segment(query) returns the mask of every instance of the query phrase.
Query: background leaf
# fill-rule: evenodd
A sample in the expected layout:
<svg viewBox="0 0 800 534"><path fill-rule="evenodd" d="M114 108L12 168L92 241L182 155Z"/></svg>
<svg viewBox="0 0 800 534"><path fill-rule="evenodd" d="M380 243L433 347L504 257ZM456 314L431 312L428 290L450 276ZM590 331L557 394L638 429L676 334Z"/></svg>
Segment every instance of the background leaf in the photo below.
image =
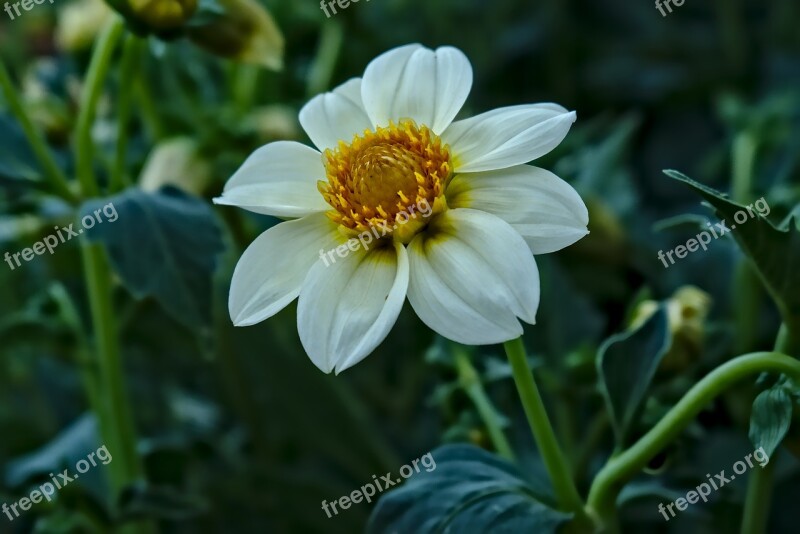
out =
<svg viewBox="0 0 800 534"><path fill-rule="evenodd" d="M371 534L382 534L388 532L413 532L421 534L440 532L488 532L507 533L530 532L545 533L554 532L569 519L570 515L554 510L541 501L541 497L515 470L513 466L479 448L461 445L440 447L431 453L436 463L436 468L428 473L424 470L414 475L401 487L382 496L370 519L367 530Z"/></svg>
<svg viewBox="0 0 800 534"><path fill-rule="evenodd" d="M598 354L598 366L600 385L611 418L618 444L626 444L654 376L662 359L669 349L671 342L667 313L662 304L657 312L636 330L612 336L601 347Z"/></svg>
<svg viewBox="0 0 800 534"><path fill-rule="evenodd" d="M753 218L748 217L747 223L736 225L733 221L736 213L746 209L744 206L728 199L722 193L697 182L677 171L667 170L667 175L690 186L715 208L718 216L726 221L731 233L746 256L751 260L780 311L786 324L791 328L796 338L800 335L800 230L789 219L779 228L775 226L765 217L758 215Z"/></svg>
<svg viewBox="0 0 800 534"><path fill-rule="evenodd" d="M114 197L86 202L80 209L81 217L90 216L96 210L112 203L118 214L118 220L97 224L85 234L90 240L102 243L107 249L113 266L127 288L138 298L154 297L172 317L190 327L209 327L211 320L212 275L216 265L216 257L223 247L221 233L210 207L203 201L169 186L153 194L133 189Z"/></svg>

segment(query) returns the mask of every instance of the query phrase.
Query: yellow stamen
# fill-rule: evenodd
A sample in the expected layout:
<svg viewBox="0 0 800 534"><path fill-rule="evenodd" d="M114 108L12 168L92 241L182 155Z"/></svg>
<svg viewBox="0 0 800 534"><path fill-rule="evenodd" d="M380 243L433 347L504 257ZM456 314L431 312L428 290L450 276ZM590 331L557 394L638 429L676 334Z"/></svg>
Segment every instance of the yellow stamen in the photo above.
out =
<svg viewBox="0 0 800 534"><path fill-rule="evenodd" d="M406 121L398 125L392 123L387 127L381 127L374 131L365 130L361 136L356 135L350 144L340 141L336 149L327 149L323 156L328 182L318 182L318 189L333 209L327 216L340 225L343 232L349 233L366 231L372 226L385 224L392 228L397 221L409 218L397 216L403 212L414 221L395 237L406 241L427 224L419 208L426 203L430 206L446 206L441 197L451 173L449 148L425 126L419 127L412 121Z"/></svg>

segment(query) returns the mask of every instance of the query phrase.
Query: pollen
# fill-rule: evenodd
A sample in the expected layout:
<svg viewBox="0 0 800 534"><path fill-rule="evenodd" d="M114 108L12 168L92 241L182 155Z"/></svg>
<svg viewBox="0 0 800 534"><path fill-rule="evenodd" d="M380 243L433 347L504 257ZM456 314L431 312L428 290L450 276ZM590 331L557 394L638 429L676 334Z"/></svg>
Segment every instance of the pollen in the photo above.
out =
<svg viewBox="0 0 800 534"><path fill-rule="evenodd" d="M412 120L364 131L362 135L356 135L349 144L340 141L337 148L326 150L323 156L328 181L318 181L318 188L332 209L327 216L339 225L344 234L362 233L374 227L387 228L404 242L427 224L427 218L444 206L443 192L452 173L449 149L431 130L424 126L418 127Z"/></svg>

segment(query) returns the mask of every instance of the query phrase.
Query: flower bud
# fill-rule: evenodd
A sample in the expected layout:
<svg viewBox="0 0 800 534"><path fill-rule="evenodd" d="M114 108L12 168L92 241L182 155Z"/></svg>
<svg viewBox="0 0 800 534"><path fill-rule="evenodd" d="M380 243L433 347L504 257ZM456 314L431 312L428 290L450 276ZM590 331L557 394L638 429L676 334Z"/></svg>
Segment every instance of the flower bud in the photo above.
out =
<svg viewBox="0 0 800 534"><path fill-rule="evenodd" d="M159 143L150 154L140 176L140 188L146 191L155 191L166 185L173 186L190 193L197 195L201 194L211 179L212 171L210 163L201 157L196 143L188 138L175 138Z"/></svg>
<svg viewBox="0 0 800 534"><path fill-rule="evenodd" d="M153 33L165 38L173 37L178 34L184 25L190 20L197 10L198 6L198 0L106 0L109 4L125 18L130 29L141 35Z"/></svg>
<svg viewBox="0 0 800 534"><path fill-rule="evenodd" d="M128 0L129 9L135 17L150 28L157 31L173 30L179 28L192 17L197 9L198 4L197 0Z"/></svg>
<svg viewBox="0 0 800 534"><path fill-rule="evenodd" d="M267 10L254 0L219 0L219 4L225 11L221 14L209 14L206 21L189 25L186 30L188 36L194 44L214 54L242 62L258 64L274 70L280 70L283 65L283 57L284 39L277 25Z"/></svg>
<svg viewBox="0 0 800 534"><path fill-rule="evenodd" d="M66 4L57 14L57 25L55 33L55 41L60 49L69 52L81 50L89 47L113 14L112 10L101 0L78 0L78 1Z"/></svg>
<svg viewBox="0 0 800 534"><path fill-rule="evenodd" d="M661 370L679 371L684 368L702 352L705 330L705 324L712 302L711 297L705 292L694 286L682 286L665 303L667 310L669 326L673 339L672 346L661 362ZM645 300L639 304L633 314L630 329L638 328L657 311L660 303L650 300Z"/></svg>
<svg viewBox="0 0 800 534"><path fill-rule="evenodd" d="M288 139L298 139L301 135L301 131L296 110L288 106L277 104L257 108L248 113L244 123L246 131L254 133L262 144L273 141Z"/></svg>

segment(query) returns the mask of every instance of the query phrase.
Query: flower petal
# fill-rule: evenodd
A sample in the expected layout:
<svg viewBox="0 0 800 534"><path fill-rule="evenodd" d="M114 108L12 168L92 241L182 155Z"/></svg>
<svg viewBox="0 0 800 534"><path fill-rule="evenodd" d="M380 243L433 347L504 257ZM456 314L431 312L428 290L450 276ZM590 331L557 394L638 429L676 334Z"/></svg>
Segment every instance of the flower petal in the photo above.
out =
<svg viewBox="0 0 800 534"><path fill-rule="evenodd" d="M413 119L419 125L428 126L438 135L449 126L463 105L472 87L473 73L470 62L461 51L452 47L442 47L434 51L415 44L394 49L381 55L370 63L365 71L362 89L363 103L374 126L386 126L391 121L397 122L403 119Z"/></svg>
<svg viewBox="0 0 800 534"><path fill-rule="evenodd" d="M301 290L297 311L298 329L303 346L314 364L324 372L329 373L334 370L338 373L358 363L371 353L385 338L396 321L405 300L409 276L408 258L404 247L397 242L394 247L380 247L367 251L360 249L333 263L320 261L311 268Z"/></svg>
<svg viewBox="0 0 800 534"><path fill-rule="evenodd" d="M535 255L553 252L569 246L588 234L588 211L580 196L569 184L548 170L526 165L521 165L502 170L456 175L448 187L446 194L448 205L454 208L473 208L493 214L508 222L524 238Z"/></svg>
<svg viewBox="0 0 800 534"><path fill-rule="evenodd" d="M410 303L423 322L442 336L463 344L474 345L499 343L521 336L522 328L517 317L529 323L534 324L540 296L538 271L533 257L521 236L507 223L493 215L472 209L451 209L439 216L429 227L429 234L421 233L409 244L409 260L411 272L408 294Z"/></svg>
<svg viewBox="0 0 800 534"><path fill-rule="evenodd" d="M315 145L322 151L329 148L334 149L340 140L350 144L354 135L360 134L366 129L371 129L372 125L364 109L361 99L361 87L362 83L360 78L354 78L328 93L318 95L305 105L300 112L299 119L302 126Z"/></svg>
<svg viewBox="0 0 800 534"><path fill-rule="evenodd" d="M569 112L562 107L555 104L534 104L501 108L467 119L453 123L442 135L443 140L449 145L454 156L454 171L462 173L501 169L529 162L549 152L563 140L576 118L575 112Z"/></svg>
<svg viewBox="0 0 800 534"><path fill-rule="evenodd" d="M334 224L321 212L297 220L281 223L262 233L245 251L234 270L229 297L229 312L235 326L249 326L265 320L281 310L299 295L302 283L314 263L319 260L320 249L326 251L340 244L342 239Z"/></svg>
<svg viewBox="0 0 800 534"><path fill-rule="evenodd" d="M296 142L288 141L280 141L265 145L254 152L227 182L222 196L214 199L214 203L237 206L253 212L281 217L300 217L313 213L330 209L317 188L317 181L325 178L325 172L320 153L311 148Z"/></svg>

